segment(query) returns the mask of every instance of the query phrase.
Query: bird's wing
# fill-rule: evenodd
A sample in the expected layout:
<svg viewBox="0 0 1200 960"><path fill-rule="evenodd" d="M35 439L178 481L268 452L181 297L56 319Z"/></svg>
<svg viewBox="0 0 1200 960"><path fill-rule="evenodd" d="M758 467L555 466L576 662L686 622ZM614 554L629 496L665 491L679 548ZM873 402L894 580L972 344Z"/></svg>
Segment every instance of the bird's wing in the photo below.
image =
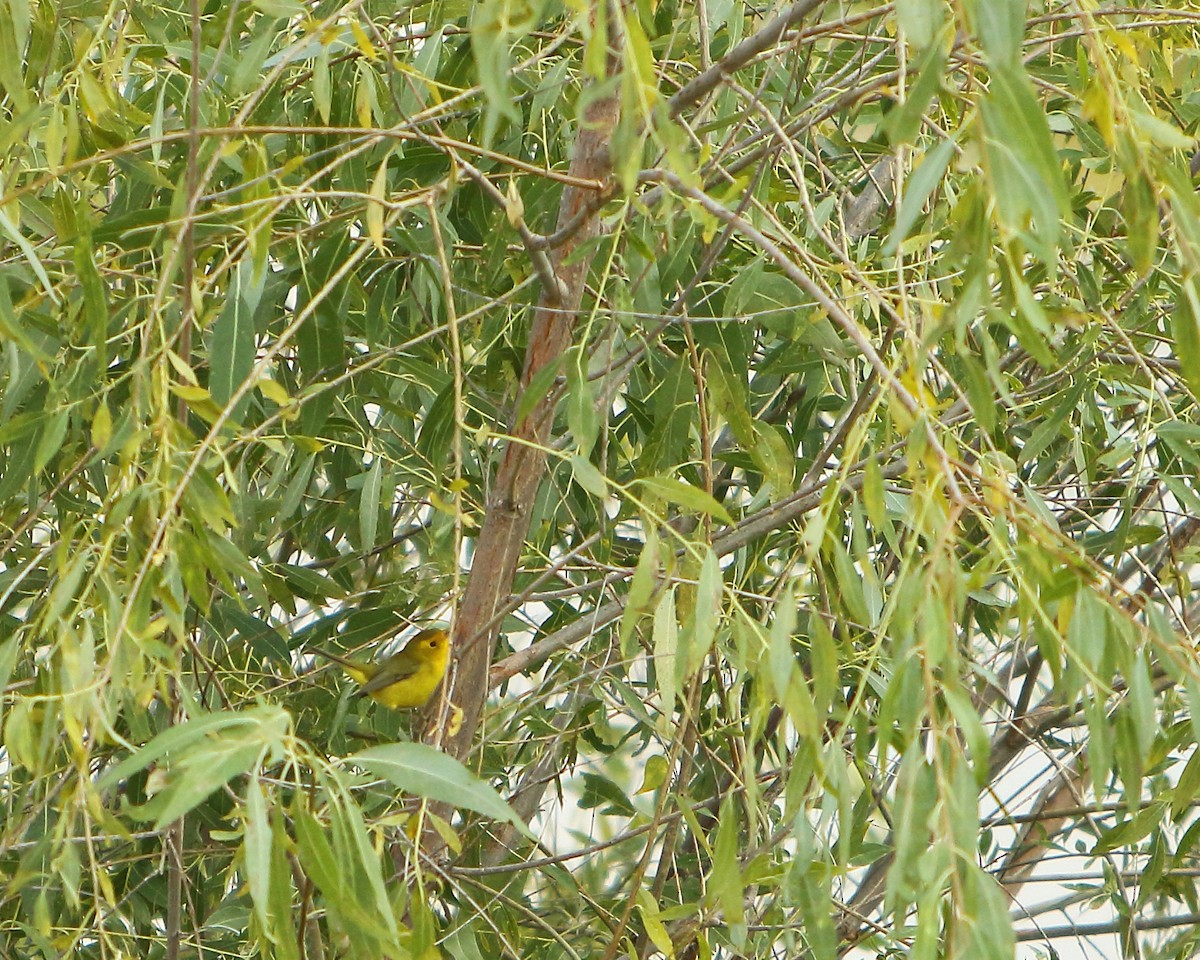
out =
<svg viewBox="0 0 1200 960"><path fill-rule="evenodd" d="M412 657L406 657L401 653L393 656L379 664L379 669L371 678L361 685L359 695L369 695L410 677L416 673L420 667L420 662Z"/></svg>

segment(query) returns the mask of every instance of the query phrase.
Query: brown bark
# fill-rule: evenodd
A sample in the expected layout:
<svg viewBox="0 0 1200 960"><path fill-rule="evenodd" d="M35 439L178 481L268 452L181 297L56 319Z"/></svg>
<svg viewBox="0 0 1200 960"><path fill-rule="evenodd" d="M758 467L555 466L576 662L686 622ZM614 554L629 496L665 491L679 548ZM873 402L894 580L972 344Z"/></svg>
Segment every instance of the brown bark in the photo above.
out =
<svg viewBox="0 0 1200 960"><path fill-rule="evenodd" d="M532 509L545 472L546 450L555 411L554 396L539 397L525 417L514 424L494 483L453 631L457 668L450 697L464 712L458 733L448 740L446 750L457 758L466 758L475 739L488 688L488 675L499 624L495 615L510 592L528 529ZM557 287L544 289L533 318L522 377L522 395L538 372L559 362L571 344L577 312L581 304L590 260L584 256L572 259L572 254L599 235L599 218L595 211L549 255ZM576 179L595 182L600 190L610 177L609 142L618 118L618 95L616 91L591 101L581 118L569 173ZM558 227L576 220L596 191L567 185L560 200ZM609 76L614 75L618 63L611 53L606 64Z"/></svg>

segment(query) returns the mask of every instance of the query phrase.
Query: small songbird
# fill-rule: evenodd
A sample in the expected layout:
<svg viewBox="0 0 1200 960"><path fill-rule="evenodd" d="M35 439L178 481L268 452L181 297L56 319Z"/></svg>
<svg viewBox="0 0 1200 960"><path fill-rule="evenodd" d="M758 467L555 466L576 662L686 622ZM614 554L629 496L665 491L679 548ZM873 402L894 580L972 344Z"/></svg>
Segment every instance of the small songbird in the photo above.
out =
<svg viewBox="0 0 1200 960"><path fill-rule="evenodd" d="M424 629L410 640L402 650L380 661L359 661L314 647L313 652L339 664L345 672L360 685L359 695L365 695L390 708L411 708L423 706L436 690L446 671L449 657L449 636L443 628Z"/></svg>

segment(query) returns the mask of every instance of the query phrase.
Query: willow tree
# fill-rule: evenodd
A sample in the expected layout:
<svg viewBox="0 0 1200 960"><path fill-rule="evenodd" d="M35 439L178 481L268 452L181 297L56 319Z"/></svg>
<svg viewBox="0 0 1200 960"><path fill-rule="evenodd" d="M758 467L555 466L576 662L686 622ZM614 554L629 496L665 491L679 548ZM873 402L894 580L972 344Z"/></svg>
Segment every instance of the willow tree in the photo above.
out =
<svg viewBox="0 0 1200 960"><path fill-rule="evenodd" d="M4 0L0 46L0 683L3 687L0 953L26 957L839 957L1004 957L1064 950L1062 938L1103 937L1111 956L1190 956L1196 948L1200 685L1189 604L1200 519L1200 216L1191 161L1200 104L1200 15L1179 8L986 0L779 4L527 0L159 2ZM379 708L313 661L312 647L385 652L437 619L452 624L454 660L436 702L410 715Z"/></svg>

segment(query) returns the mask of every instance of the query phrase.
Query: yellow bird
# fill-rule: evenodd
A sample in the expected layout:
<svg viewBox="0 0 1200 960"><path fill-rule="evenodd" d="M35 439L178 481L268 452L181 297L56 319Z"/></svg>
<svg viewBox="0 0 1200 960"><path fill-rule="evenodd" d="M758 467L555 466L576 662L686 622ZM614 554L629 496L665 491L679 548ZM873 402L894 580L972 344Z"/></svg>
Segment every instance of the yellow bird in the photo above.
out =
<svg viewBox="0 0 1200 960"><path fill-rule="evenodd" d="M424 629L410 640L402 650L378 662L355 660L314 647L313 652L339 664L345 672L360 685L359 695L367 695L388 708L410 708L423 706L437 688L446 671L449 655L449 636L443 628Z"/></svg>

